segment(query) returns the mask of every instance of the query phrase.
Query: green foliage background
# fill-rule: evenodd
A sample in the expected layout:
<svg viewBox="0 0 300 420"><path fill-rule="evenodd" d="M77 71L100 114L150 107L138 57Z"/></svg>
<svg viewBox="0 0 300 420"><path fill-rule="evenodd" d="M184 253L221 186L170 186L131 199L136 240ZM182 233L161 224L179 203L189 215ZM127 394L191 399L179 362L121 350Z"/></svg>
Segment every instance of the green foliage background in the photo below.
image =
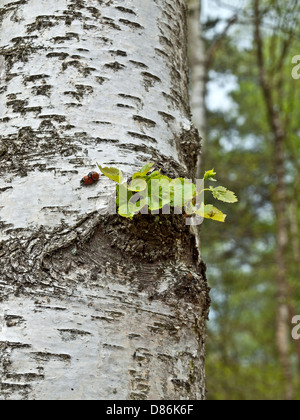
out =
<svg viewBox="0 0 300 420"><path fill-rule="evenodd" d="M220 226L205 220L202 230L202 247L203 257L208 266L208 277L212 292L212 305L211 318L208 324L207 375L208 399L247 400L259 399L276 400L284 398L284 381L276 347L275 326L277 300L275 278L277 268L275 255L276 229L274 210L274 189L276 182L273 141L259 80L251 6L253 2L249 2L249 7L239 11L239 21L223 40L210 65L209 77L226 82L228 75L233 76L237 85L231 93L232 106L224 111L207 111L207 129L203 167L213 167L222 176L219 181L231 188L239 198L239 204L227 210L226 205L221 209L228 214L227 224ZM289 210L286 216L288 224L292 213L300 227L299 187L300 147L300 80L294 80L291 75L293 67L292 57L300 54L300 37L299 4L293 0L279 1L261 1L264 8L264 55L276 106L285 125L287 133L285 144L286 187L289 199ZM291 236L287 255L289 283L293 286L293 302L300 315L299 261L295 260L295 250ZM295 399L300 399L300 372L294 341L290 338L290 359L293 370ZM212 32L213 22L205 22L204 35L208 49L217 37L216 33Z"/></svg>

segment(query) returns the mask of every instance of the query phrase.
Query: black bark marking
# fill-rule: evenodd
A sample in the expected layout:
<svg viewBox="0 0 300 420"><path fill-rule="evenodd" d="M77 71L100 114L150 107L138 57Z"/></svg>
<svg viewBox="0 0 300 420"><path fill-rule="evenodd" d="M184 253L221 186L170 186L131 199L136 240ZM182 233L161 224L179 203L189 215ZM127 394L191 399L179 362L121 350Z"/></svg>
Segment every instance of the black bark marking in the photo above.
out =
<svg viewBox="0 0 300 420"><path fill-rule="evenodd" d="M31 352L31 357L38 361L49 362L49 361L66 362L70 362L71 360L71 356L66 354L54 354L46 352Z"/></svg>
<svg viewBox="0 0 300 420"><path fill-rule="evenodd" d="M62 123L66 121L66 117L63 115L53 114L50 114L46 115L40 115L39 118L42 119L47 119Z"/></svg>
<svg viewBox="0 0 300 420"><path fill-rule="evenodd" d="M121 97L122 97L122 98L131 100L139 104L139 105L143 103L141 98L134 96L126 94L124 94L120 93L120 94L117 95Z"/></svg>
<svg viewBox="0 0 300 420"><path fill-rule="evenodd" d="M10 189L14 189L11 187L2 187L4 188L0 188L0 193L4 192ZM1 154L0 155L1 158ZM1 153L1 150L0 152Z"/></svg>
<svg viewBox="0 0 300 420"><path fill-rule="evenodd" d="M111 122L103 121L92 121L93 124L100 125L112 125L112 124Z"/></svg>
<svg viewBox="0 0 300 420"><path fill-rule="evenodd" d="M59 36L52 38L52 40L54 43L58 43L60 44L65 42L66 41L71 41L75 39L79 42L80 38L79 34L70 32L68 34L67 32L65 36Z"/></svg>
<svg viewBox="0 0 300 420"><path fill-rule="evenodd" d="M126 57L127 55L128 54L124 51L118 50L111 50L109 51L111 55L116 56L121 56Z"/></svg>
<svg viewBox="0 0 300 420"><path fill-rule="evenodd" d="M94 89L90 86L86 85L75 85L76 91L68 91L64 92L64 95L71 96L80 102L84 97L88 95L93 93Z"/></svg>
<svg viewBox="0 0 300 420"><path fill-rule="evenodd" d="M99 76L96 76L96 80L98 84L103 85L105 81L109 80L108 78Z"/></svg>
<svg viewBox="0 0 300 420"><path fill-rule="evenodd" d="M133 117L134 121L138 122L138 123L147 127L154 127L156 126L156 122L146 118L139 115L134 115Z"/></svg>
<svg viewBox="0 0 300 420"><path fill-rule="evenodd" d="M112 29L120 31L122 30L120 26L117 24L116 24L114 20L108 17L103 17L101 21L102 24L111 28Z"/></svg>
<svg viewBox="0 0 300 420"><path fill-rule="evenodd" d="M37 31L41 32L42 31L55 26L55 25L59 25L60 22L63 21L67 24L67 18L64 16L56 16L40 15L42 16L37 16L35 22L27 25L27 33L29 33Z"/></svg>
<svg viewBox="0 0 300 420"><path fill-rule="evenodd" d="M14 380L16 383L19 382L28 382L39 381L43 380L45 376L43 374L31 373L15 374L17 373L6 373L6 379L10 380Z"/></svg>
<svg viewBox="0 0 300 420"><path fill-rule="evenodd" d="M135 109L135 107L130 105L122 104L118 103L116 106L120 108Z"/></svg>
<svg viewBox="0 0 300 420"><path fill-rule="evenodd" d="M69 54L61 52L51 52L46 55L47 58L58 58L62 60L65 60L69 55Z"/></svg>
<svg viewBox="0 0 300 420"><path fill-rule="evenodd" d="M162 94L172 107L174 110L178 109L178 106L180 106L180 102L176 96L175 97L165 92L162 92Z"/></svg>
<svg viewBox="0 0 300 420"><path fill-rule="evenodd" d="M163 118L166 123L174 122L175 121L175 117L172 115L171 114L160 111L158 111L158 114Z"/></svg>
<svg viewBox="0 0 300 420"><path fill-rule="evenodd" d="M136 13L131 9L126 8L121 6L116 6L115 8L119 10L124 13L133 14L131 15L136 15Z"/></svg>
<svg viewBox="0 0 300 420"><path fill-rule="evenodd" d="M13 101L9 101L6 103L7 107L11 107L12 108L14 113L20 113L22 114L24 112L25 108L28 104L28 101L26 100L11 100Z"/></svg>
<svg viewBox="0 0 300 420"><path fill-rule="evenodd" d="M170 58L168 54L168 53L163 50L156 48L155 47L155 51L169 62Z"/></svg>
<svg viewBox="0 0 300 420"><path fill-rule="evenodd" d="M143 76L148 79L154 81L158 83L161 82L161 79L157 76L148 72L143 72L142 75Z"/></svg>
<svg viewBox="0 0 300 420"><path fill-rule="evenodd" d="M167 49L171 49L171 50L173 49L173 45L171 40L170 40L164 36L160 36L159 41L160 39L160 43L163 47L167 47Z"/></svg>
<svg viewBox="0 0 300 420"><path fill-rule="evenodd" d="M103 321L109 323L113 323L115 322L114 318L110 317L102 316L91 316L91 320L95 322L98 321Z"/></svg>
<svg viewBox="0 0 300 420"><path fill-rule="evenodd" d="M137 339L141 337L141 335L139 334L134 333L130 333L129 335L128 333L128 338L131 340Z"/></svg>
<svg viewBox="0 0 300 420"><path fill-rule="evenodd" d="M128 134L132 137L137 138L141 140L151 141L149 142L153 143L158 143L156 139L150 136L140 133L139 133L128 131Z"/></svg>
<svg viewBox="0 0 300 420"><path fill-rule="evenodd" d="M94 7L87 7L87 9L96 20L98 20L101 16L101 11L98 9Z"/></svg>
<svg viewBox="0 0 300 420"><path fill-rule="evenodd" d="M52 88L52 86L50 85L42 85L40 86L34 86L32 89L32 94L35 96L39 96L39 95L43 96L50 97L51 92Z"/></svg>
<svg viewBox="0 0 300 420"><path fill-rule="evenodd" d="M31 345L18 342L12 342L4 341L0 341L0 350L5 350L10 349L8 350L21 349L30 349L31 347Z"/></svg>
<svg viewBox="0 0 300 420"><path fill-rule="evenodd" d="M121 19L123 18L119 19L119 22L127 26L128 26L133 29L144 29L144 27L140 24L136 22L130 21L126 19Z"/></svg>
<svg viewBox="0 0 300 420"><path fill-rule="evenodd" d="M50 77L50 75L44 74L40 74L38 75L33 75L25 77L24 80L25 84L26 84L30 82L34 83L38 80L43 80Z"/></svg>
<svg viewBox="0 0 300 420"><path fill-rule="evenodd" d="M110 69L116 72L121 70L125 68L126 66L118 62L111 62L113 63L108 63L104 65L105 68Z"/></svg>
<svg viewBox="0 0 300 420"><path fill-rule="evenodd" d="M117 345L109 343L103 343L103 347L109 349L113 351L116 350L124 350L126 349L122 346Z"/></svg>
<svg viewBox="0 0 300 420"><path fill-rule="evenodd" d="M6 325L9 329L10 328L17 326L18 326L24 323L25 321L23 317L16 315L5 315L4 318L5 323L6 321Z"/></svg>
<svg viewBox="0 0 300 420"><path fill-rule="evenodd" d="M93 72L97 70L96 68L90 67L86 64L81 63L79 60L71 60L73 61L64 62L62 65L62 70L65 71L71 66L77 68L78 72L82 74L83 77L87 77L88 76Z"/></svg>
<svg viewBox="0 0 300 420"><path fill-rule="evenodd" d="M43 310L45 309L50 310L57 311L61 311L63 312L67 310L67 308L61 307L51 306L39 304L36 304L36 308Z"/></svg>
<svg viewBox="0 0 300 420"><path fill-rule="evenodd" d="M99 137L95 139L97 144L106 144L104 143L118 144L120 141L118 139L114 139L100 138Z"/></svg>
<svg viewBox="0 0 300 420"><path fill-rule="evenodd" d="M129 62L133 64L135 67L139 68L148 69L149 67L145 64L144 63L133 60L129 60Z"/></svg>
<svg viewBox="0 0 300 420"><path fill-rule="evenodd" d="M86 336L90 336L91 334L90 332L73 329L58 329L63 341L67 342L74 341L81 338L82 337Z"/></svg>
<svg viewBox="0 0 300 420"><path fill-rule="evenodd" d="M0 389L5 395L5 391L9 391L6 393L9 395L11 395L12 393L19 392L25 396L31 390L31 386L27 384L10 383L4 382L0 382Z"/></svg>
<svg viewBox="0 0 300 420"><path fill-rule="evenodd" d="M153 356L147 349L141 348L136 348L133 356L134 364L134 369L130 369L129 372L132 378L131 381L131 390L129 398L133 400L147 400L150 389L149 382L151 370L151 360Z"/></svg>
<svg viewBox="0 0 300 420"><path fill-rule="evenodd" d="M142 72L141 75L142 73L145 88L148 92L150 87L151 88L155 86L156 84L161 82L161 79L157 76L151 73L147 72Z"/></svg>

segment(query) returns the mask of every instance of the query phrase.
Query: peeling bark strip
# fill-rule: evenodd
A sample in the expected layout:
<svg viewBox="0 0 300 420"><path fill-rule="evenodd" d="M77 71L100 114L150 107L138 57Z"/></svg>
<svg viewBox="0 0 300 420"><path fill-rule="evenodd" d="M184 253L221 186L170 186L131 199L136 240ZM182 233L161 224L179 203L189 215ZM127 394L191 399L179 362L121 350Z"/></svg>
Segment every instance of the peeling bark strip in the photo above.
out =
<svg viewBox="0 0 300 420"><path fill-rule="evenodd" d="M200 143L189 116L186 41L186 12L184 0L53 0L49 2L38 0L1 0L0 13L0 351L0 399L205 399L204 361L205 321L208 314L209 298L204 269L198 261L194 238L179 216L164 217L158 222L151 216L135 218L134 224L106 214L113 185L105 179L90 188L80 188L79 180L98 163L120 167L129 176L144 163L154 159L170 176L193 176Z"/></svg>

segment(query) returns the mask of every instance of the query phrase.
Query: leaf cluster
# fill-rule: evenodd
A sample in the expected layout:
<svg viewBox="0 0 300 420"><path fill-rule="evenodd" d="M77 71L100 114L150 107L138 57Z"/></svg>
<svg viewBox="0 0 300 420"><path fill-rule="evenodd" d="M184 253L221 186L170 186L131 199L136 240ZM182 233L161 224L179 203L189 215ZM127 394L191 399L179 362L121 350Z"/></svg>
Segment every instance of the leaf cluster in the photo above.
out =
<svg viewBox="0 0 300 420"><path fill-rule="evenodd" d="M132 219L137 213L150 210L152 212L160 210L167 206L175 208L184 208L186 214L191 216L195 215L220 222L225 222L226 215L212 205L205 205L203 201L199 202L199 198L203 196L204 191L209 191L215 199L228 203L236 203L238 200L234 193L221 186L204 189L204 181L211 181L216 182L215 178L216 172L212 170L205 172L204 177L200 185L196 185L184 178L177 178L173 179L161 174L161 169L157 170L153 169L154 163L148 163L137 172L133 174L131 182L127 182L124 177L123 173L118 169L110 167L101 167L98 163L98 166L103 175L117 183L117 200L118 212L120 216Z"/></svg>

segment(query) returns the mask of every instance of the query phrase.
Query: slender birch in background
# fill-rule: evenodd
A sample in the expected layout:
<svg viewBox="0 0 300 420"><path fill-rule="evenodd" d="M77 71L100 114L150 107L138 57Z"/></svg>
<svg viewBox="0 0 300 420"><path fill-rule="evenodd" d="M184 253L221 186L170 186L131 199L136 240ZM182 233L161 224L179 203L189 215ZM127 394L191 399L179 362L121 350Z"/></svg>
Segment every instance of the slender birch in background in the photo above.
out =
<svg viewBox="0 0 300 420"><path fill-rule="evenodd" d="M259 79L270 130L273 136L274 142L273 154L275 163L274 168L277 181L274 192L273 205L276 218L276 259L277 273L276 277L277 297L276 340L279 358L285 382L285 400L294 400L295 392L293 380L293 370L291 356L291 340L290 331L291 319L296 313L293 302L293 288L289 280L288 259L287 255L289 242L289 224L287 184L286 180L287 170L286 149L289 143L288 138L290 134L290 120L285 117L283 104L284 66L287 54L291 48L293 37L293 32L291 28L286 28L288 34L282 43L282 50L278 60L276 71L270 72L267 65L263 32L264 12L260 5L258 0L253 0L254 28L254 37L257 55L257 65L259 73ZM297 11L297 2L293 2L286 15ZM273 35L273 41L278 35L277 27ZM300 354L298 346L295 347L298 358ZM281 19L282 12L279 8L278 12ZM272 55L276 57L273 50Z"/></svg>
<svg viewBox="0 0 300 420"><path fill-rule="evenodd" d="M198 130L201 136L204 136L206 128L205 115L206 114L205 107L205 98L207 74L206 63L206 54L204 42L202 35L202 27L201 18L202 0L188 0L189 14L188 26L189 30L189 63L191 75L190 79L191 85L191 107L193 123Z"/></svg>

